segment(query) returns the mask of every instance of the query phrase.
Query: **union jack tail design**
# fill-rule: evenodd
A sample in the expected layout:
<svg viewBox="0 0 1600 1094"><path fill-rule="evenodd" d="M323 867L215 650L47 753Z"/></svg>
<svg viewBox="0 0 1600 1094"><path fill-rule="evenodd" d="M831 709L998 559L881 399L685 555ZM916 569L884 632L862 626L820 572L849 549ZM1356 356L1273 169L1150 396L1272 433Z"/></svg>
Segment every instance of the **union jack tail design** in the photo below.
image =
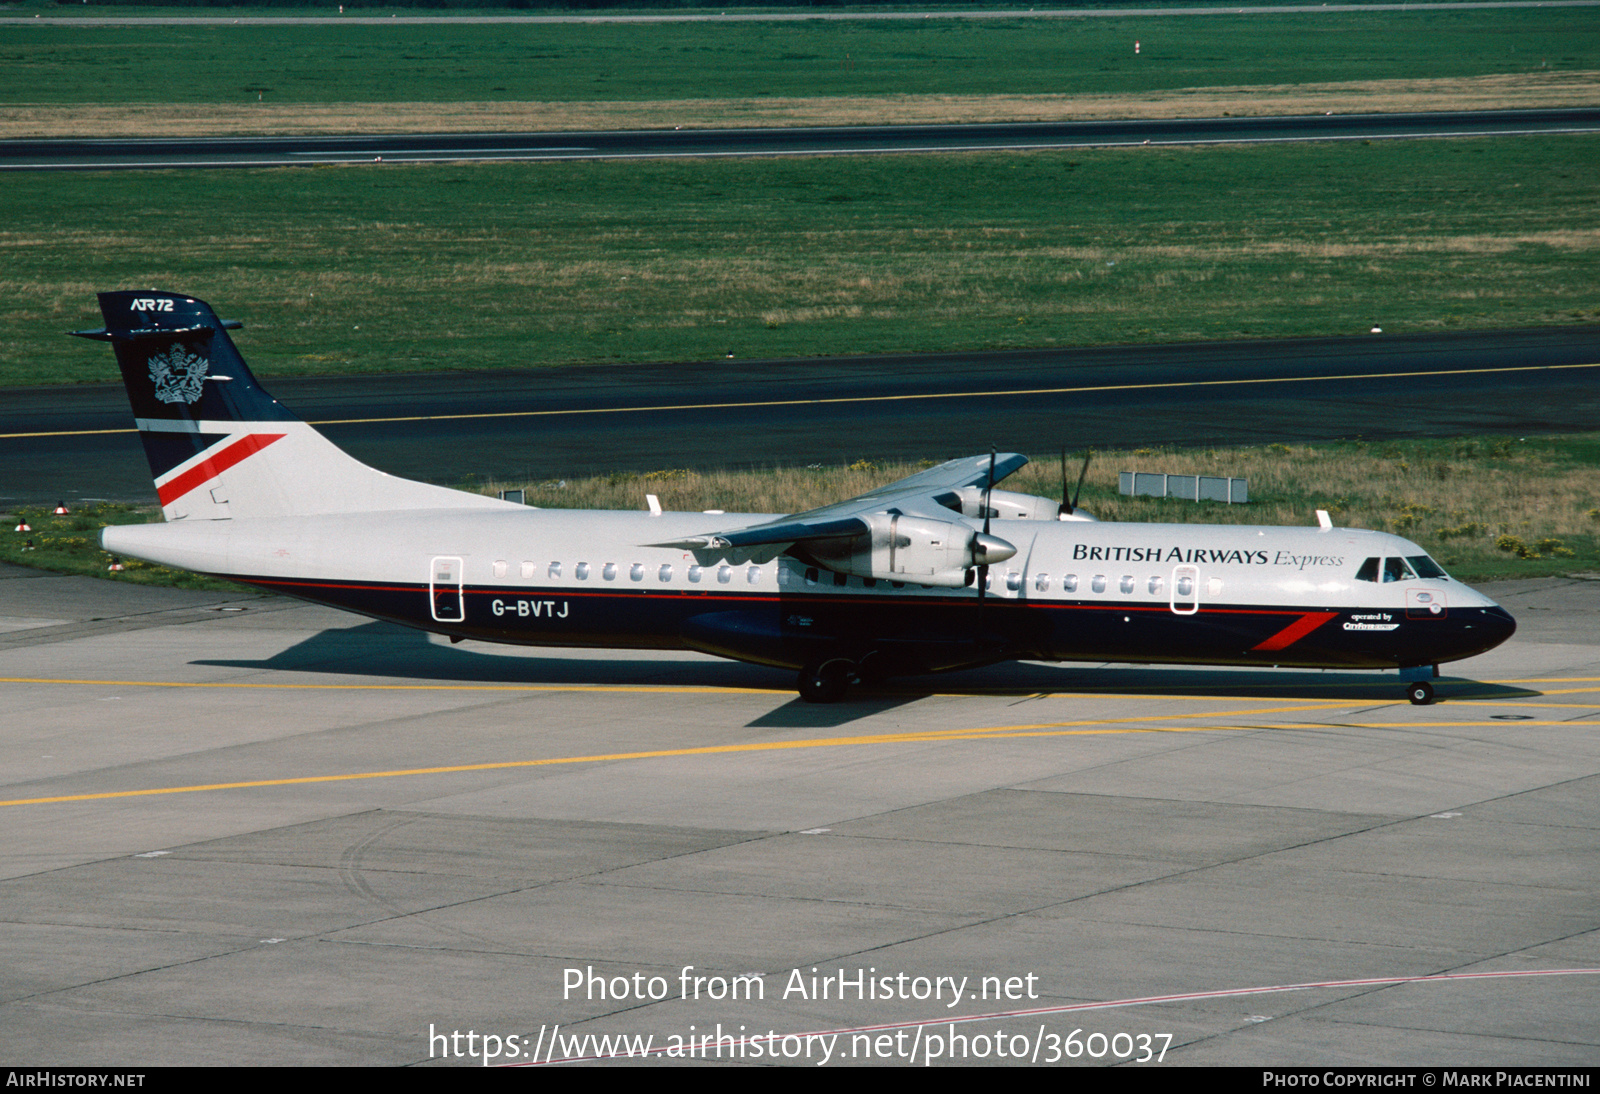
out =
<svg viewBox="0 0 1600 1094"><path fill-rule="evenodd" d="M71 332L79 336L112 343L167 521L310 515L398 509L454 509L505 504L496 500L389 476L356 461L286 410L259 385L227 332L241 324L221 321L206 302L174 293L149 290L99 293L105 328Z"/></svg>

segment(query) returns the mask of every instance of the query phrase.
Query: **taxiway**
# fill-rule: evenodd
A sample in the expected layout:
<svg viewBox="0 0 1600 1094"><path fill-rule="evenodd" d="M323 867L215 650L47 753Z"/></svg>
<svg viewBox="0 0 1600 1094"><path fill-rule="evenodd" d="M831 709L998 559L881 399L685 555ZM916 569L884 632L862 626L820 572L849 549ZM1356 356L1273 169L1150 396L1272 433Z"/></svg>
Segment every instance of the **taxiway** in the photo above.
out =
<svg viewBox="0 0 1600 1094"><path fill-rule="evenodd" d="M0 696L6 764L0 795L0 1054L26 1065L470 1063L429 1032L494 1034L502 1055L588 1034L673 1035L838 1033L833 1062L966 1036L968 1054L1099 1034L1102 1064L1146 1034L1171 1036L1166 1063L1592 1065L1600 1058L1594 1003L1600 960L1597 842L1600 758L1600 582L1549 579L1490 588L1520 621L1519 635L1494 653L1448 668L1437 706L1409 707L1392 676L1023 664L896 685L826 708L796 701L786 674L684 654L571 653L450 644L314 606L237 594L150 589L0 567ZM961 1001L797 997L791 977L816 975L969 979ZM600 999L566 989L571 970L668 986L662 1000ZM685 966L709 980L762 973L762 999L681 998Z"/></svg>

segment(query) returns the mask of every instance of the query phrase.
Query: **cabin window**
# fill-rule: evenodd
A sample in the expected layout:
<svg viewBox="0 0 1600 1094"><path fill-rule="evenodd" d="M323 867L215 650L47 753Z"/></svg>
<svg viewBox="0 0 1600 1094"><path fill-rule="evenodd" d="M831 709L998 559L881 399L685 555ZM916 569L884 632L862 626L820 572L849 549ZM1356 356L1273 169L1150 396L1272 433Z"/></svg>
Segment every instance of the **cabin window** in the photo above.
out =
<svg viewBox="0 0 1600 1094"><path fill-rule="evenodd" d="M1107 586L1107 580L1105 575L1101 574L1095 574L1091 581L1091 587L1093 592L1098 593L1104 593Z"/></svg>
<svg viewBox="0 0 1600 1094"><path fill-rule="evenodd" d="M668 582L672 579L673 569L672 564L663 564L659 567L658 576L659 582Z"/></svg>
<svg viewBox="0 0 1600 1094"><path fill-rule="evenodd" d="M1062 582L1062 590L1068 592L1076 592L1078 585L1078 577L1074 574L1064 575Z"/></svg>
<svg viewBox="0 0 1600 1094"><path fill-rule="evenodd" d="M548 578L552 580L560 579L562 575L562 569L560 561L553 561L548 564L547 574ZM531 563L527 568L531 571ZM527 576L532 576L530 572Z"/></svg>
<svg viewBox="0 0 1600 1094"><path fill-rule="evenodd" d="M590 565L586 562L578 562L575 568L575 578L578 580L588 580L590 573Z"/></svg>
<svg viewBox="0 0 1600 1094"><path fill-rule="evenodd" d="M525 560L521 564L520 572L521 576L524 580L530 580L535 577L536 569L536 564L529 560Z"/></svg>
<svg viewBox="0 0 1600 1094"><path fill-rule="evenodd" d="M817 584L819 573L818 568L807 568L805 572L805 581L807 585L813 586Z"/></svg>
<svg viewBox="0 0 1600 1094"><path fill-rule="evenodd" d="M1035 590L1041 592L1049 591L1050 583L1050 578L1048 574L1044 573L1038 573L1035 577L1034 586Z"/></svg>
<svg viewBox="0 0 1600 1094"><path fill-rule="evenodd" d="M1176 576L1176 588L1178 597L1185 600L1192 598L1194 591L1194 577L1186 573Z"/></svg>
<svg viewBox="0 0 1600 1094"><path fill-rule="evenodd" d="M1378 557L1369 557L1362 564L1355 575L1357 580L1377 583L1378 579L1378 573L1381 561Z"/></svg>
<svg viewBox="0 0 1600 1094"><path fill-rule="evenodd" d="M891 581L891 587L896 590L901 589L905 587L905 583L898 581Z"/></svg>
<svg viewBox="0 0 1600 1094"><path fill-rule="evenodd" d="M645 571L644 565L638 562L631 564L629 574L630 580L637 582L643 580Z"/></svg>
<svg viewBox="0 0 1600 1094"><path fill-rule="evenodd" d="M1007 573L1006 578L1006 589L1013 592L1020 591L1022 584L1022 575L1018 572L1012 571Z"/></svg>
<svg viewBox="0 0 1600 1094"><path fill-rule="evenodd" d="M702 575L702 567L697 564L692 564L688 569L687 575L688 579L691 583L699 583Z"/></svg>
<svg viewBox="0 0 1600 1094"><path fill-rule="evenodd" d="M761 568L757 565L752 565L747 568L747 582L753 585L759 583L761 572Z"/></svg>
<svg viewBox="0 0 1600 1094"><path fill-rule="evenodd" d="M1223 583L1220 579L1212 578L1207 580L1206 586L1208 596L1215 598L1222 592L1223 587Z"/></svg>
<svg viewBox="0 0 1600 1094"><path fill-rule="evenodd" d="M505 578L508 568L508 563L504 560L495 560L492 565L493 575L496 579Z"/></svg>
<svg viewBox="0 0 1600 1094"><path fill-rule="evenodd" d="M726 584L730 583L732 578L732 568L727 565L723 565L718 568L717 575L717 579L719 583Z"/></svg>
<svg viewBox="0 0 1600 1094"><path fill-rule="evenodd" d="M834 572L832 576L834 587L843 587L847 585L849 579L845 573Z"/></svg>
<svg viewBox="0 0 1600 1094"><path fill-rule="evenodd" d="M1162 594L1163 588L1163 578L1160 576L1151 576L1148 581L1148 590L1150 594L1158 596Z"/></svg>
<svg viewBox="0 0 1600 1094"><path fill-rule="evenodd" d="M1123 575L1119 584L1120 589L1123 594L1130 594L1134 591L1135 581L1133 575Z"/></svg>
<svg viewBox="0 0 1600 1094"><path fill-rule="evenodd" d="M614 581L617 575L617 567L615 563L609 562L603 565L602 576L605 581Z"/></svg>
<svg viewBox="0 0 1600 1094"><path fill-rule="evenodd" d="M868 578L864 578L862 583L864 588L875 588L877 584L877 579L869 577Z"/></svg>

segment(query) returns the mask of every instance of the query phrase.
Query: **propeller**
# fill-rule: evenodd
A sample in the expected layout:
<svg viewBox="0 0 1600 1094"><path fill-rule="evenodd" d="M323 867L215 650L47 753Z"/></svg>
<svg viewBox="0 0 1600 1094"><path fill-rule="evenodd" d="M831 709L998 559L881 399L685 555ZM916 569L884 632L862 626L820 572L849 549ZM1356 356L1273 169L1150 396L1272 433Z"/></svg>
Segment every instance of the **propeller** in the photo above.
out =
<svg viewBox="0 0 1600 1094"><path fill-rule="evenodd" d="M996 469L996 450L991 447L991 458L983 498L984 523L982 536L974 541L974 560L981 556L984 560L977 566L978 603L980 610L986 594L989 567L985 548L990 540L990 525L992 510L990 504Z"/></svg>
<svg viewBox="0 0 1600 1094"><path fill-rule="evenodd" d="M1071 517L1077 509L1093 450L1085 450L1083 465L1076 489L1069 498L1068 489L1066 448L1062 447L1061 456L1062 500L1058 508L1058 517Z"/></svg>

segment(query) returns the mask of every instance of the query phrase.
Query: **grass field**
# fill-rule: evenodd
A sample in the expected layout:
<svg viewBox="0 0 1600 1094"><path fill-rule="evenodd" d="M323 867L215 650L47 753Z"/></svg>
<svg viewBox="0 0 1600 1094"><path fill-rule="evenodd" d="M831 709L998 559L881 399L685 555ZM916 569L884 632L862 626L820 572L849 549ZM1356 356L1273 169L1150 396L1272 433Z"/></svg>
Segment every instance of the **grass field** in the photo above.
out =
<svg viewBox="0 0 1600 1094"><path fill-rule="evenodd" d="M1600 571L1600 433L1564 437L1467 439L1177 450L1105 451L1094 456L1081 504L1101 520L1171 523L1316 525L1315 509L1328 509L1337 525L1391 531L1421 544L1457 578L1466 581ZM508 486L526 488L528 504L546 508L641 509L645 493L656 493L669 511L723 509L733 512L794 512L837 501L916 472L929 464L872 464L863 461L852 466L709 473L669 468L561 482L497 483L481 487L487 494ZM142 583L216 587L214 580L128 560L124 572L108 574L109 557L97 548L99 528L109 523L141 523L160 519L159 510L106 504L58 518L38 509L24 512L33 531L0 530L0 561ZM1119 469L1226 475L1250 479L1251 505L1231 505L1119 496L1116 489ZM1059 461L1047 455L1004 482L1005 488L1059 498Z"/></svg>
<svg viewBox="0 0 1600 1094"><path fill-rule="evenodd" d="M111 379L105 356L59 332L98 324L93 292L144 285L192 292L247 323L242 348L264 375L481 368L581 361L686 360L1312 335L1562 323L1600 319L1600 209L1593 183L1600 138L1572 136L1533 140L1455 140L1003 154L674 162L341 167L260 171L8 175L0 247L0 384Z"/></svg>
<svg viewBox="0 0 1600 1094"><path fill-rule="evenodd" d="M1600 71L1600 24L1589 9L1218 15L1110 18L736 23L327 26L275 25L92 26L16 25L0 28L0 104L25 118L29 105L138 104L209 106L352 103L629 102L924 96L1140 95L1179 89L1523 75L1559 76Z"/></svg>

